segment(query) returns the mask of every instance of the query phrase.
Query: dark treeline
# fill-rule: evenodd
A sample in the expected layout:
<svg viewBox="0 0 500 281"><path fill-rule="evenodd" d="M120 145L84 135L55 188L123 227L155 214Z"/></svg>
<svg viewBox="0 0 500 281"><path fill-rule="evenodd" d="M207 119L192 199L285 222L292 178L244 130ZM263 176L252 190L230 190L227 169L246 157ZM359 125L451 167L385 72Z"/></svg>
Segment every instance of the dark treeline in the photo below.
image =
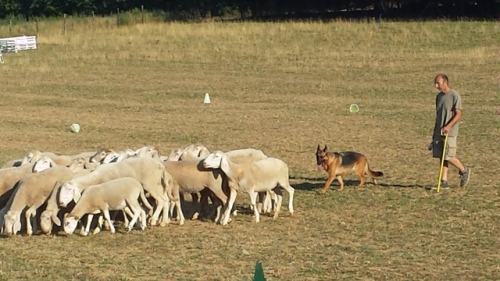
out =
<svg viewBox="0 0 500 281"><path fill-rule="evenodd" d="M397 0L391 1L383 0L276 0L118 0L0 0L0 18L4 19L9 17L24 18L29 21L32 17L50 17L66 15L88 15L92 14L104 16L121 12L135 10L143 8L148 11L159 11L165 15L165 20L190 20L204 18L231 19L275 20L301 18L366 18L421 19L439 18L458 19L468 18L475 19L495 19L499 17L500 0L443 0L439 1L407 0Z"/></svg>

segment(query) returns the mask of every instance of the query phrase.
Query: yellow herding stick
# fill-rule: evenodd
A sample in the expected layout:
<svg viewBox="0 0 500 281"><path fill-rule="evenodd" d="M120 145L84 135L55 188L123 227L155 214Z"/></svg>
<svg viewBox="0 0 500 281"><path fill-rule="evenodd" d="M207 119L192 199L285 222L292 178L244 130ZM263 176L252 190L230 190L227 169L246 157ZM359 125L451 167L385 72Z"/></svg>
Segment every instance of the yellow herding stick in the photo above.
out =
<svg viewBox="0 0 500 281"><path fill-rule="evenodd" d="M442 175L444 164L446 150L448 137L448 134L446 133L443 147L443 151L441 161L439 174L437 190L438 194L440 191Z"/></svg>

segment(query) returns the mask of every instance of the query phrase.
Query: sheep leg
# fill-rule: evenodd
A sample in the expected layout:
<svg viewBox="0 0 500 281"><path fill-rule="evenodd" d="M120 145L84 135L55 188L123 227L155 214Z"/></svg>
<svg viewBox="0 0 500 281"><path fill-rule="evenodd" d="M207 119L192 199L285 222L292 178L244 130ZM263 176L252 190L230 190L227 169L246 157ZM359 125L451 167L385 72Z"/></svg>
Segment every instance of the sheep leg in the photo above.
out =
<svg viewBox="0 0 500 281"><path fill-rule="evenodd" d="M258 198L257 209L259 213L263 213L263 209L265 213L266 204L268 199L268 198L267 194L264 192L259 192L258 194Z"/></svg>
<svg viewBox="0 0 500 281"><path fill-rule="evenodd" d="M194 206L194 212L191 219L194 220L198 219L199 215L200 215L201 209L202 200L208 200L208 197L201 192L203 191L200 191L201 196L199 198L197 193L191 193L192 201L192 206Z"/></svg>
<svg viewBox="0 0 500 281"><path fill-rule="evenodd" d="M25 213L26 220L27 226L27 233L30 237L33 233L33 231L31 222L31 218L35 216L36 214L36 207L35 209L33 205L32 207L28 208ZM15 234L15 233L16 232L12 233Z"/></svg>
<svg viewBox="0 0 500 281"><path fill-rule="evenodd" d="M173 217L175 208L176 206L175 204L171 204L169 209L170 211L169 215L171 219ZM176 196L180 199L179 200L184 202L185 201L184 196L184 194L182 193L178 193L178 196ZM177 214L176 220L180 220L180 217L178 213ZM170 222L169 220L168 224Z"/></svg>
<svg viewBox="0 0 500 281"><path fill-rule="evenodd" d="M185 222L185 218L183 214L183 212L181 206L180 200L176 200L174 203L177 209L178 210L177 215L179 221L179 225L183 225Z"/></svg>
<svg viewBox="0 0 500 281"><path fill-rule="evenodd" d="M147 218L146 213L141 207L140 212L141 228L143 230L145 230L147 226Z"/></svg>
<svg viewBox="0 0 500 281"><path fill-rule="evenodd" d="M121 211L123 212L124 222L124 227L128 227L131 222L129 221L128 216L130 216L132 218L134 216L134 212L127 206Z"/></svg>
<svg viewBox="0 0 500 281"><path fill-rule="evenodd" d="M156 196L155 200L156 200L157 205L152 217L151 218L151 224L152 226L156 226L158 222L160 214L164 208L168 206L169 205L165 203L169 201L167 200L169 199L165 200L160 196ZM165 210L163 213L165 214Z"/></svg>
<svg viewBox="0 0 500 281"><path fill-rule="evenodd" d="M175 206L175 204L170 205L171 201L168 198L164 201L163 206L162 217L161 226L165 226L165 225L170 223L171 221L172 214Z"/></svg>
<svg viewBox="0 0 500 281"><path fill-rule="evenodd" d="M289 202L288 207L290 215L293 215L294 211L293 206L294 192L294 188L287 182L286 184L280 185L282 187L288 192L289 196Z"/></svg>
<svg viewBox="0 0 500 281"><path fill-rule="evenodd" d="M222 223L222 225L227 225L229 221L231 212L232 209L237 195L237 191L235 189L231 188L230 191L229 201L228 201L226 209L224 213L224 217Z"/></svg>
<svg viewBox="0 0 500 281"><path fill-rule="evenodd" d="M211 192L215 195L212 199L213 204L216 201L221 204L217 207L217 212L215 220L215 223L222 223L224 219L226 208L223 213L222 210L223 206L227 206L228 202L228 198L227 196L222 189L218 188L211 188L209 187ZM227 212L231 213L231 211L232 206ZM230 193L232 189L229 189ZM236 199L236 194L235 197Z"/></svg>
<svg viewBox="0 0 500 281"><path fill-rule="evenodd" d="M253 191L248 191L248 194L250 198L251 204L253 208L255 218L255 222L257 223L260 222L260 215L258 209L256 205L258 203L256 203L258 195L258 192L256 192L252 190Z"/></svg>
<svg viewBox="0 0 500 281"><path fill-rule="evenodd" d="M130 206L131 204L130 208L132 208L133 215L131 220L129 224L128 225L128 232L130 232L134 226L140 215L140 211L139 210L140 206L132 206L133 202L132 204L129 203Z"/></svg>
<svg viewBox="0 0 500 281"><path fill-rule="evenodd" d="M105 209L106 210L101 210L101 211L103 214L105 218L108 222L109 223L110 231L111 233L115 233L115 228L112 221L111 222L111 218L110 215L109 210Z"/></svg>
<svg viewBox="0 0 500 281"><path fill-rule="evenodd" d="M281 191L278 186L278 188L275 188L275 192L273 192L277 198L277 202L273 217L273 219L277 219L281 208L282 202L282 196L283 198Z"/></svg>
<svg viewBox="0 0 500 281"><path fill-rule="evenodd" d="M97 218L98 218L97 223L97 225L93 232L93 235L100 233L100 232L102 228L104 218L103 217L100 213Z"/></svg>
<svg viewBox="0 0 500 281"><path fill-rule="evenodd" d="M92 214L87 214L87 219L86 217L87 222L85 227L84 229L82 225L82 228L81 235L86 236L89 234L91 225L93 218L94 215ZM97 228L101 227L98 224Z"/></svg>

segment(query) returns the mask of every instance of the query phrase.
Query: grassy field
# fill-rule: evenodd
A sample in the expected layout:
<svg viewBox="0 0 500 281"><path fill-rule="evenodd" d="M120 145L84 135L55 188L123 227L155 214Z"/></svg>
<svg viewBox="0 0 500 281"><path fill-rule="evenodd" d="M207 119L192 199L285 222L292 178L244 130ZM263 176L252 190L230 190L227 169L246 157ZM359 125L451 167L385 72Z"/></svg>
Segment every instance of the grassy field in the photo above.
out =
<svg viewBox="0 0 500 281"><path fill-rule="evenodd" d="M70 21L64 36L60 22L41 22L37 50L4 55L5 63L0 66L0 162L20 158L31 148L67 154L93 150L106 146L120 150L156 144L165 155L175 148L200 141L212 151L254 147L289 164L292 185L296 188L294 216L289 216L285 210L277 220L264 216L257 225L249 214L238 215L230 225L222 227L205 221L189 221L183 226L173 225L111 235L108 231L92 236L19 236L0 239L0 280L252 280L255 261L261 260L267 280L497 280L500 261L498 170L500 159L498 152L499 130L498 101L499 25L493 22L383 22L379 25L365 22L295 23L206 23L202 24L154 23L118 27L100 18L98 24ZM454 188L438 193L424 189L437 183L439 163L426 148L432 137L435 98L434 77L439 72L447 72L451 84L462 96L464 108L459 140L459 158L474 170L468 188L459 188L457 170L450 169L449 181ZM377 186L355 189L358 179L353 175L345 176L346 188L339 193L337 181L323 197L315 193L326 181L326 174L316 170L314 152L318 144L327 144L332 151L355 150L367 155L372 168L386 173ZM13 33L30 35L33 27L14 26ZM78 135L68 131L71 123L80 123L82 130ZM237 206L248 206L248 196L239 194ZM354 114L348 112L350 103L358 103L360 111ZM0 26L0 37L8 37L8 27ZM209 92L212 104L203 104L203 96Z"/></svg>

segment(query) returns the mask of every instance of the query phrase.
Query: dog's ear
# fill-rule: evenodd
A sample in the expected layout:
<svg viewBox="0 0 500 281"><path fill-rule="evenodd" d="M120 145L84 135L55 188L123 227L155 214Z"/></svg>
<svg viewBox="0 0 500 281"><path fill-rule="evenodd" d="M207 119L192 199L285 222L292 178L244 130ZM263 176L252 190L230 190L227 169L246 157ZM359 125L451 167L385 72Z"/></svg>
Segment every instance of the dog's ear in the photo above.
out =
<svg viewBox="0 0 500 281"><path fill-rule="evenodd" d="M321 149L319 144L318 143L317 150L318 151L322 150Z"/></svg>
<svg viewBox="0 0 500 281"><path fill-rule="evenodd" d="M323 150L325 153L327 150L327 146L326 144Z"/></svg>

